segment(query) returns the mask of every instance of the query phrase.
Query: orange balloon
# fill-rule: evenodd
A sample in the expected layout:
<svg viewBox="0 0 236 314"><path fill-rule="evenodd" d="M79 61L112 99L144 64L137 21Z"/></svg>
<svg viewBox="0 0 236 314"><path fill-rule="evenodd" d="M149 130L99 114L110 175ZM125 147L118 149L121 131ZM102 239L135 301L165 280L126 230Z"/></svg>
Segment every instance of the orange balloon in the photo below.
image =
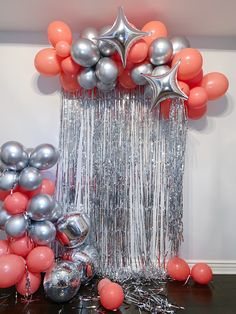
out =
<svg viewBox="0 0 236 314"><path fill-rule="evenodd" d="M22 193L18 192L15 192L9 195L8 195L4 201L3 206L11 215L14 215L19 214L25 212L28 204L28 197Z"/></svg>
<svg viewBox="0 0 236 314"><path fill-rule="evenodd" d="M189 96L190 92L190 88L189 88L188 84L184 83L186 82L178 81L178 84L180 88L185 94L185 95Z"/></svg>
<svg viewBox="0 0 236 314"><path fill-rule="evenodd" d="M55 190L55 183L52 181L46 178L45 177L42 181L41 185L35 190L31 191L28 193L29 197L32 197L39 194L44 194L53 195Z"/></svg>
<svg viewBox="0 0 236 314"><path fill-rule="evenodd" d="M196 120L200 119L206 114L207 110L207 105L204 106L200 108L191 108L187 107L187 114L189 119Z"/></svg>
<svg viewBox="0 0 236 314"><path fill-rule="evenodd" d="M122 65L121 61L115 61L118 69L118 76L119 76L123 73L124 69L123 64Z"/></svg>
<svg viewBox="0 0 236 314"><path fill-rule="evenodd" d="M190 93L187 106L190 108L198 109L206 106L206 105L208 98L207 94L204 88L202 87L196 87L192 89L191 88Z"/></svg>
<svg viewBox="0 0 236 314"><path fill-rule="evenodd" d="M131 47L127 57L129 61L135 63L139 63L145 60L147 56L148 52L148 47L147 43L143 40L139 40Z"/></svg>
<svg viewBox="0 0 236 314"><path fill-rule="evenodd" d="M117 310L122 304L124 300L124 293L122 288L119 284L111 282L110 282L103 287L100 292L100 301L102 305L105 309L112 310Z"/></svg>
<svg viewBox="0 0 236 314"><path fill-rule="evenodd" d="M73 43L72 42L72 33L70 27L65 23L61 21L55 21L51 23L50 23L48 27L48 39L54 48L58 42L61 41L65 41L69 44Z"/></svg>
<svg viewBox="0 0 236 314"><path fill-rule="evenodd" d="M54 262L54 253L51 248L50 248L46 246L39 246L31 250L31 251L28 255L26 260L29 271L36 273L44 272L48 270L52 265Z"/></svg>
<svg viewBox="0 0 236 314"><path fill-rule="evenodd" d="M195 281L200 284L207 285L212 279L212 269L205 263L198 263L194 265L191 271L191 275L194 281Z"/></svg>
<svg viewBox="0 0 236 314"><path fill-rule="evenodd" d="M150 32L150 34L149 35L144 37L143 40L147 43L148 47L155 39L162 37L167 37L168 33L166 27L162 22L158 21L151 21L149 22L143 26L142 31L145 32Z"/></svg>
<svg viewBox="0 0 236 314"><path fill-rule="evenodd" d="M65 72L67 74L78 74L80 67L79 65L74 62L70 56L61 61L61 67L64 73Z"/></svg>
<svg viewBox="0 0 236 314"><path fill-rule="evenodd" d="M34 273L28 272L28 274L25 273L21 279L16 285L16 288L17 292L24 296L33 294L34 293L39 289L41 282L41 277L40 273ZM28 279L29 281L29 288L28 285Z"/></svg>
<svg viewBox="0 0 236 314"><path fill-rule="evenodd" d="M80 87L77 80L77 75L71 74L69 74L61 73L60 78L61 83L64 90L69 92L73 92L77 91Z"/></svg>
<svg viewBox="0 0 236 314"><path fill-rule="evenodd" d="M180 59L181 61L178 71L178 79L184 81L193 79L196 75L198 75L202 68L203 61L201 53L196 49L192 48L184 48L179 52L175 55L172 61L172 68Z"/></svg>
<svg viewBox="0 0 236 314"><path fill-rule="evenodd" d="M60 62L60 58L57 56L56 51L54 48L46 48L40 51L39 51L35 57L34 64L38 72L44 75L50 76L54 76L59 74L61 71Z"/></svg>
<svg viewBox="0 0 236 314"><path fill-rule="evenodd" d="M98 283L97 288L99 295L102 289L106 284L111 283L111 280L107 278L105 278L101 279Z"/></svg>
<svg viewBox="0 0 236 314"><path fill-rule="evenodd" d="M23 258L14 254L7 254L9 255L4 255L0 257L0 288L6 288L10 287L15 284L21 279L24 274L25 268L25 262Z"/></svg>
<svg viewBox="0 0 236 314"><path fill-rule="evenodd" d="M69 56L70 55L70 51L71 47L70 44L69 44L65 41L59 41L56 45L55 47L57 55L64 58Z"/></svg>
<svg viewBox="0 0 236 314"><path fill-rule="evenodd" d="M202 80L201 86L205 89L208 96L208 99L211 100L217 99L224 95L226 92L228 88L229 84L228 80L224 74L217 72L212 72L205 75Z"/></svg>
<svg viewBox="0 0 236 314"><path fill-rule="evenodd" d="M10 194L11 191L0 190L0 200L3 201L4 201L6 197Z"/></svg>
<svg viewBox="0 0 236 314"><path fill-rule="evenodd" d="M18 238L11 238L9 241L9 246L12 252L17 255L19 256L26 257L29 253L34 247L34 243L26 234L25 236Z"/></svg>
<svg viewBox="0 0 236 314"><path fill-rule="evenodd" d="M173 257L175 258L172 258L168 261L167 268L168 275L173 279L179 281L186 281L190 274L190 269L188 265L185 260L182 259L177 257Z"/></svg>
<svg viewBox="0 0 236 314"><path fill-rule="evenodd" d="M1 256L5 255L10 254L11 251L9 247L9 242L6 240L0 240L0 256Z"/></svg>
<svg viewBox="0 0 236 314"><path fill-rule="evenodd" d="M137 86L136 85L133 81L131 77L131 72L129 70L125 69L121 75L119 77L119 82L123 88L124 87L126 89L133 89Z"/></svg>
<svg viewBox="0 0 236 314"><path fill-rule="evenodd" d="M191 88L199 86L201 86L201 84L203 77L203 70L201 69L199 73L193 78L191 80L187 80L186 82L189 86Z"/></svg>

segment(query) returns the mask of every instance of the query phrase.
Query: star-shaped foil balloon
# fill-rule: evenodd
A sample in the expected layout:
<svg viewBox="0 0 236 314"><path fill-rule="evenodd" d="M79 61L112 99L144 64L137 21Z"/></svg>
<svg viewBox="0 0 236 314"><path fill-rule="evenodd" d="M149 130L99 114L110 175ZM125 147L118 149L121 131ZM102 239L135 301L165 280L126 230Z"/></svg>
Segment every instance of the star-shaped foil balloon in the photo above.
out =
<svg viewBox="0 0 236 314"><path fill-rule="evenodd" d="M188 97L180 88L177 81L177 73L181 60L179 60L171 70L164 74L159 76L154 76L145 74L141 74L147 81L150 85L153 93L152 103L151 106L151 110L158 104L162 101L169 98L180 98L186 100L188 99Z"/></svg>
<svg viewBox="0 0 236 314"><path fill-rule="evenodd" d="M115 22L111 28L101 36L96 39L101 40L102 40L112 45L116 49L120 56L124 67L126 66L126 63L128 52L130 48L135 42L141 38L149 35L149 33L145 32L143 32L137 29L130 24L125 15L122 7L119 7L118 11L118 15Z"/></svg>

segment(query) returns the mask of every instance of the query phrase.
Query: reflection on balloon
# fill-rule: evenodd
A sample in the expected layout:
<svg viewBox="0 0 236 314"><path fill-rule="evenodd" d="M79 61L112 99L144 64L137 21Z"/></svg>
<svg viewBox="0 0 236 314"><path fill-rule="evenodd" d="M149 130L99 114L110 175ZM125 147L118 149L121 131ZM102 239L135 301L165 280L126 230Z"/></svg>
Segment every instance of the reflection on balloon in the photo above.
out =
<svg viewBox="0 0 236 314"><path fill-rule="evenodd" d="M8 191L14 188L16 185L18 181L18 175L15 171L9 170L7 170L0 174L0 189L6 191Z"/></svg>
<svg viewBox="0 0 236 314"><path fill-rule="evenodd" d="M97 82L97 79L94 70L91 68L84 68L86 69L82 70L78 76L78 81L79 85L85 89L91 89L95 87Z"/></svg>
<svg viewBox="0 0 236 314"><path fill-rule="evenodd" d="M14 215L7 220L5 224L5 230L6 234L10 237L17 238L22 237L25 233L27 229L28 225L28 219L23 215Z"/></svg>
<svg viewBox="0 0 236 314"><path fill-rule="evenodd" d="M50 220L51 217L56 204L54 200L50 195L44 194L39 194L35 196L29 201L29 203L27 209L27 213L32 220L37 221Z"/></svg>
<svg viewBox="0 0 236 314"><path fill-rule="evenodd" d="M115 62L111 59L107 57L105 57L100 59L96 66L96 75L99 80L106 84L110 83L115 81L118 75L118 70Z"/></svg>
<svg viewBox="0 0 236 314"><path fill-rule="evenodd" d="M38 169L37 169L33 167L27 167L20 173L19 180L19 184L23 189L27 191L31 191L36 189L41 185L42 181L42 176Z"/></svg>
<svg viewBox="0 0 236 314"><path fill-rule="evenodd" d="M33 222L29 230L29 235L36 244L41 245L46 245L50 243L55 239L56 233L56 229L53 223L49 221L40 221L38 222Z"/></svg>
<svg viewBox="0 0 236 314"><path fill-rule="evenodd" d="M173 47L172 49L172 44L170 40L166 38L158 38L152 42L149 48L149 54L150 62L155 65L162 65L168 63L172 57Z"/></svg>
<svg viewBox="0 0 236 314"><path fill-rule="evenodd" d="M146 62L144 62L144 63L133 68L132 72L131 70L131 75L133 82L137 84L138 85L143 85L147 84L147 83L146 79L141 75L144 74L151 74L153 69L153 67L150 63Z"/></svg>
<svg viewBox="0 0 236 314"><path fill-rule="evenodd" d="M75 62L80 65L86 67L90 67L96 64L98 61L100 57L100 53L98 48L93 42L88 39L84 38L79 38L78 40L73 43L71 50L71 56L74 61Z"/></svg>
<svg viewBox="0 0 236 314"><path fill-rule="evenodd" d="M59 157L59 153L55 148L53 145L49 144L40 144L42 145L38 145L32 152L30 156L30 160L29 162L30 166L34 167L40 170L45 170L50 168L54 166L57 162Z"/></svg>
<svg viewBox="0 0 236 314"><path fill-rule="evenodd" d="M16 166L16 164L22 160L24 150L22 145L18 142L14 141L8 141L1 146L1 161L8 166ZM15 170L14 168L13 170Z"/></svg>

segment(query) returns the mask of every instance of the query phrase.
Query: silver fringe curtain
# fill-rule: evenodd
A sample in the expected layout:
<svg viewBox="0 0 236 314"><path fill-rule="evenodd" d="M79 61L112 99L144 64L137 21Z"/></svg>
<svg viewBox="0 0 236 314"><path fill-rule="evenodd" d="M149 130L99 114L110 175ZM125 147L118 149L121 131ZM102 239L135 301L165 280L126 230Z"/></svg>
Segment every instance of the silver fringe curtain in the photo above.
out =
<svg viewBox="0 0 236 314"><path fill-rule="evenodd" d="M150 108L150 100L145 98L142 88L128 92L119 89L106 93L81 91L75 94L62 93L61 121L60 130L60 148L61 156L57 171L57 199L63 206L65 212L76 211L83 211L89 214L91 222L91 239L97 248L100 256L98 272L103 275L107 275L113 278L122 278L138 274L150 277L162 278L168 257L177 253L182 240L183 226L182 220L183 202L183 178L187 123L184 106L181 100L175 99L171 102L169 118L164 118L158 105L151 113Z"/></svg>

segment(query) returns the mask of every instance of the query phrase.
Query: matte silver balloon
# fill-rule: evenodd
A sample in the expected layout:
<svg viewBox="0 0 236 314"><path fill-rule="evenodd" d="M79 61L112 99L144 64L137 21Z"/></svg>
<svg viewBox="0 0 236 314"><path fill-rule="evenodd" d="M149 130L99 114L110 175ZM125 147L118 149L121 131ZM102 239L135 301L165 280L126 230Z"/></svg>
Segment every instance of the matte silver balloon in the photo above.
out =
<svg viewBox="0 0 236 314"><path fill-rule="evenodd" d="M29 201L27 208L27 213L30 218L35 221L37 221L50 220L52 216L53 211L56 205L55 201L50 195L44 194L39 194L35 196Z"/></svg>
<svg viewBox="0 0 236 314"><path fill-rule="evenodd" d="M59 153L53 145L49 144L40 144L42 145L38 145L31 153L30 156L29 165L36 168L40 170L45 170L50 168L54 166L57 162L59 158Z"/></svg>
<svg viewBox="0 0 236 314"><path fill-rule="evenodd" d="M80 38L72 45L71 52L71 56L74 61L78 64L84 67L91 67L97 63L100 58L100 52L98 48L91 40L84 38Z"/></svg>
<svg viewBox="0 0 236 314"><path fill-rule="evenodd" d="M188 39L186 37L182 36L175 36L170 39L172 44L173 50L173 56L180 51L185 48L189 48L190 47L190 43Z"/></svg>
<svg viewBox="0 0 236 314"><path fill-rule="evenodd" d="M102 40L98 40L98 47L102 55L107 57L113 55L116 50L114 46ZM112 26L105 26L100 30L99 35L100 36L104 35L111 27Z"/></svg>
<svg viewBox="0 0 236 314"><path fill-rule="evenodd" d="M146 36L149 34L141 31L132 26L127 19L123 11L122 7L119 7L118 11L118 15L112 27L106 32L102 35L97 38L101 40L102 40L109 44L110 44L116 49L120 56L124 67L125 69L126 63L126 62L129 50L132 45L141 38Z"/></svg>
<svg viewBox="0 0 236 314"><path fill-rule="evenodd" d="M45 293L48 297L55 302L66 302L73 298L77 293L80 287L81 282L80 278L80 274L77 270L76 266L72 262L66 261L61 261L56 263L47 271L45 275L43 284Z"/></svg>
<svg viewBox="0 0 236 314"><path fill-rule="evenodd" d="M166 73L170 71L170 67L166 65L162 65L155 67L152 72L152 75L156 76L165 74Z"/></svg>
<svg viewBox="0 0 236 314"><path fill-rule="evenodd" d="M98 36L98 30L97 32L96 28L92 27L89 27L85 28L82 32L81 37L84 38L88 39L95 43L96 45L97 41L96 39Z"/></svg>
<svg viewBox="0 0 236 314"><path fill-rule="evenodd" d="M55 240L56 233L56 229L53 223L49 221L41 221L37 222L32 222L32 223L29 230L29 235L36 244L41 245L47 245L53 241Z"/></svg>
<svg viewBox="0 0 236 314"><path fill-rule="evenodd" d="M0 174L0 189L3 190L9 190L13 189L16 185L18 181L18 174L14 171L10 170L6 170Z"/></svg>
<svg viewBox="0 0 236 314"><path fill-rule="evenodd" d="M116 63L111 59L107 57L104 57L99 60L96 66L96 70L95 72L98 79L102 82L106 84L113 82L117 79L118 73L118 69Z"/></svg>
<svg viewBox="0 0 236 314"><path fill-rule="evenodd" d="M106 84L100 81L97 82L97 87L99 90L106 91L110 91L116 87L116 81L114 82L112 82L108 84Z"/></svg>
<svg viewBox="0 0 236 314"><path fill-rule="evenodd" d="M62 216L63 212L63 210L61 206L58 202L55 202L55 206L52 212L51 216L49 220L54 223L58 221L58 218L59 220Z"/></svg>
<svg viewBox="0 0 236 314"><path fill-rule="evenodd" d="M78 76L78 81L79 85L85 89L91 89L95 87L97 83L97 78L93 69L91 68L84 68L86 69L82 70Z"/></svg>
<svg viewBox="0 0 236 314"><path fill-rule="evenodd" d="M23 148L22 144L18 143L20 142L12 141L8 141L1 146L1 159L3 163L9 166L15 166L17 163L21 161L24 149Z"/></svg>
<svg viewBox="0 0 236 314"><path fill-rule="evenodd" d="M147 83L146 79L141 75L144 74L151 74L153 69L153 67L150 63L146 62L142 63L144 64L138 65L132 69L131 74L132 80L133 80L135 84L139 85L143 85L147 84Z"/></svg>
<svg viewBox="0 0 236 314"><path fill-rule="evenodd" d="M22 237L25 233L28 227L28 219L23 215L14 215L7 220L5 224L5 230L6 234L10 237L17 238Z"/></svg>
<svg viewBox="0 0 236 314"><path fill-rule="evenodd" d="M23 169L19 176L19 184L23 189L28 191L32 191L36 189L41 185L42 181L42 176L38 169L37 169L33 167L28 167L24 169Z"/></svg>
<svg viewBox="0 0 236 314"><path fill-rule="evenodd" d="M5 224L8 219L12 217L3 207L3 203L4 202L0 201L0 229L3 230L5 229Z"/></svg>
<svg viewBox="0 0 236 314"><path fill-rule="evenodd" d="M89 220L88 216L84 213L71 213L61 217L58 221L56 226L57 228L57 236L62 245L72 248L76 247L84 243L84 242L88 236L90 229Z"/></svg>
<svg viewBox="0 0 236 314"><path fill-rule="evenodd" d="M152 42L149 48L149 53L148 51L149 58L151 63L155 65L161 65L167 63L171 60L173 51L172 45L171 41L167 38L161 37L163 38L158 38Z"/></svg>

